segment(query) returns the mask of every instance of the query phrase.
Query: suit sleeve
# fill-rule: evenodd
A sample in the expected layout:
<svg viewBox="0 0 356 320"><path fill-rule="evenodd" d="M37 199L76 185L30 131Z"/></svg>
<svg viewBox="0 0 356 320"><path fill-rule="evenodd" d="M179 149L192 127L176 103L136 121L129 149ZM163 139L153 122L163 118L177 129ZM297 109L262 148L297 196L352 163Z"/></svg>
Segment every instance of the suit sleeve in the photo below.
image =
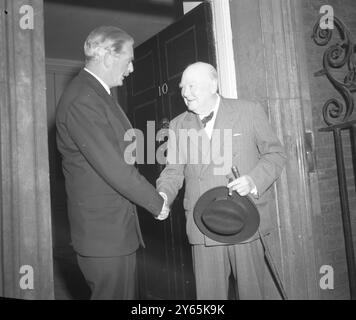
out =
<svg viewBox="0 0 356 320"><path fill-rule="evenodd" d="M274 132L262 107L259 103L251 105L252 108L251 113L255 136L256 143L260 156L260 158L257 164L249 174L255 183L260 197L280 175L285 164L286 156L283 148L277 136Z"/></svg>
<svg viewBox="0 0 356 320"><path fill-rule="evenodd" d="M142 176L134 166L126 163L123 156L111 127L108 123L105 115L101 114L99 110L89 103L73 103L68 111L65 122L69 133L71 137L92 168L114 189L120 194L129 200L143 207L154 215L159 215L163 205L163 199L156 191L154 187Z"/></svg>
<svg viewBox="0 0 356 320"><path fill-rule="evenodd" d="M174 200L183 184L184 178L184 168L185 166L184 161L178 161L181 160L183 155L179 154L180 151L178 146L179 142L177 133L178 131L173 120L170 125L169 136L167 146L167 162L165 169L161 173L156 183L158 191L162 192L166 194L168 198L168 204L170 205Z"/></svg>

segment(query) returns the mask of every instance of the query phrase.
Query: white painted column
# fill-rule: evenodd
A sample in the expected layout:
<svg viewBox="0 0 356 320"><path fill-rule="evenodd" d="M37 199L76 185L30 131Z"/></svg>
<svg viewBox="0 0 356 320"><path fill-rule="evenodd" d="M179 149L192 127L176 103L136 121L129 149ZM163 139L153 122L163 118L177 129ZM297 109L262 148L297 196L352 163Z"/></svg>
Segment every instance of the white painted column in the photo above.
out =
<svg viewBox="0 0 356 320"><path fill-rule="evenodd" d="M217 68L219 79L219 91L225 98L237 98L236 79L234 56L232 40L232 35L229 0L205 0L210 2L213 16L213 27L216 52ZM184 15L204 1L188 1L183 3Z"/></svg>
<svg viewBox="0 0 356 320"><path fill-rule="evenodd" d="M215 39L217 66L219 81L219 91L225 98L237 98L236 75L232 37L231 20L229 0L210 0L213 16L213 27Z"/></svg>

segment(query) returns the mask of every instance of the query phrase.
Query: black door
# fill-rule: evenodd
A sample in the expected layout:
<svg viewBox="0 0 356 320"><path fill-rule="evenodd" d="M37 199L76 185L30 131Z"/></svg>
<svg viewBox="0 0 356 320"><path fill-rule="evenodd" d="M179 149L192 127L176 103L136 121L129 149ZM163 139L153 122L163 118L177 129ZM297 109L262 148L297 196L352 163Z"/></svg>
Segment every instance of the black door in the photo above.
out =
<svg viewBox="0 0 356 320"><path fill-rule="evenodd" d="M147 126L149 120L154 121L156 133L159 129L163 118L171 119L186 110L179 88L179 83L182 73L186 66L196 61L204 61L215 65L215 53L212 29L212 18L211 9L209 3L203 3L175 23L171 25L135 49L135 56L134 71L128 80L128 110L134 127L141 130L149 141L145 141L145 163L138 165L140 172L154 185L162 167L156 163L152 164L152 152L147 157L147 150L149 145L153 146L151 121L149 130ZM185 230L185 216L182 204L184 187L174 202L168 219L164 221L157 221L147 212L143 208L138 208L140 222L146 248L139 251L138 260L138 274L140 299L195 299L195 287L190 246L188 242Z"/></svg>

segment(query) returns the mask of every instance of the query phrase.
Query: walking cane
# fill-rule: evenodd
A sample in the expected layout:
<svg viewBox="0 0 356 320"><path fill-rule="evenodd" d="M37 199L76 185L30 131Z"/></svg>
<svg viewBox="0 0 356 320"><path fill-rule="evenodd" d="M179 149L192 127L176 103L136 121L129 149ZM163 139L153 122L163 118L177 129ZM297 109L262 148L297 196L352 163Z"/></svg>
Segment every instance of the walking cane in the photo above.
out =
<svg viewBox="0 0 356 320"><path fill-rule="evenodd" d="M272 275L277 287L279 292L281 295L283 300L288 300L287 295L284 289L284 287L276 267L274 263L269 249L267 244L264 240L262 235L261 234L259 228L258 230L259 238L260 238L266 260L270 268ZM232 169L233 175L234 173L235 178L238 178L240 175L238 170L236 166L233 166Z"/></svg>

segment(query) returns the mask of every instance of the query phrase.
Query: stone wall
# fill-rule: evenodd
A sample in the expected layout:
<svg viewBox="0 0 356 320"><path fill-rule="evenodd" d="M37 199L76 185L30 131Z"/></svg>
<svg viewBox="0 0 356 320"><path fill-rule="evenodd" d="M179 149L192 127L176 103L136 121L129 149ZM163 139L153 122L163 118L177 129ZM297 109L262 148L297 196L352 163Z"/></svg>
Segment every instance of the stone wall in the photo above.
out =
<svg viewBox="0 0 356 320"><path fill-rule="evenodd" d="M356 2L352 0L282 0L231 0L230 7L238 94L239 98L253 99L261 102L270 116L270 120L285 146L289 158L285 172L277 184L277 198L278 204L277 221L280 231L274 242L279 248L283 277L292 299L349 299L349 293L347 267L342 225L334 145L332 133L323 133L318 130L326 126L322 117L322 106L329 98L341 98L326 77L315 77L314 73L322 69L322 58L325 47L317 46L312 39L313 27L319 16L320 6L328 4L333 7L335 15L345 23L355 42L356 36ZM353 228L356 236L356 211L355 179L352 164L349 135L345 132L344 136L345 160ZM313 132L314 142L315 170L308 171L311 167L306 163L304 133L309 130ZM331 265L334 271L334 290L323 290L318 284L323 274L319 270L324 265ZM339 70L340 79L344 79L344 70Z"/></svg>
<svg viewBox="0 0 356 320"><path fill-rule="evenodd" d="M332 133L321 132L317 130L326 126L322 116L322 107L327 100L334 97L344 101L325 76L315 78L314 73L322 69L322 57L326 47L321 47L315 44L311 37L314 25L318 18L320 7L326 4L333 6L335 16L342 20L349 30L355 42L356 40L356 2L352 0L303 0L303 13L305 40L305 45L307 53L308 72L313 120L316 158L316 166L319 184L320 204L321 216L317 223L320 227L319 231L322 245L319 249L320 255L320 265L330 265L334 268L335 284L334 290L322 290L322 299L349 299L349 294L347 268L341 216L341 212L337 176L334 143ZM345 162L349 192L350 207L354 238L356 234L356 205L355 180L352 164L350 142L350 136L348 132L344 132L343 137L345 156ZM336 73L341 81L345 75L342 69ZM339 38L335 37L331 44L335 43Z"/></svg>

